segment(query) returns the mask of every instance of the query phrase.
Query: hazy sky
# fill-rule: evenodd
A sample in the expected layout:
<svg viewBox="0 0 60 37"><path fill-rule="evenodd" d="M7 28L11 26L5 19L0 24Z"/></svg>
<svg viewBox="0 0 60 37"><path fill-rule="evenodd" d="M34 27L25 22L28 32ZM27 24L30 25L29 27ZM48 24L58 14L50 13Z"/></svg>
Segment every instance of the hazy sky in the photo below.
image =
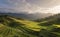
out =
<svg viewBox="0 0 60 37"><path fill-rule="evenodd" d="M31 13L39 12L50 13L60 13L60 0L0 0L0 11L5 11L10 12L8 11L15 12L23 12L21 11L25 12L24 11Z"/></svg>

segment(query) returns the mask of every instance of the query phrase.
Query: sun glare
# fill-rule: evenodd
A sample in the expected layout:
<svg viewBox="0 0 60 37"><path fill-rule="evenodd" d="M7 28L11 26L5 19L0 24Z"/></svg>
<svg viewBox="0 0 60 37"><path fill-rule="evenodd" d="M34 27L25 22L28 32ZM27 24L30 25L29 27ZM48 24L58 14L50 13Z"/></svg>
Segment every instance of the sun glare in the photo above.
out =
<svg viewBox="0 0 60 37"><path fill-rule="evenodd" d="M60 6L57 6L53 8L56 9L58 11L60 11Z"/></svg>
<svg viewBox="0 0 60 37"><path fill-rule="evenodd" d="M56 6L50 9L53 13L57 14L55 13L60 13L60 6Z"/></svg>

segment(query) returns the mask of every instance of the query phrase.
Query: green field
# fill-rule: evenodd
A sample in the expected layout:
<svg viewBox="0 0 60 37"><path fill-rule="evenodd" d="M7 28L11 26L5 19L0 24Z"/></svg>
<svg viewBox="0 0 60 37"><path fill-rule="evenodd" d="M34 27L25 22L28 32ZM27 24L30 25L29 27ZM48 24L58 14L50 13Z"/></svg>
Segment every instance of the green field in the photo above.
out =
<svg viewBox="0 0 60 37"><path fill-rule="evenodd" d="M10 16L0 16L0 37L60 37L60 19L56 18L57 19L53 18L55 19L52 18L48 20L44 20L40 22L33 21L27 20L23 19L25 20L21 19L18 19Z"/></svg>

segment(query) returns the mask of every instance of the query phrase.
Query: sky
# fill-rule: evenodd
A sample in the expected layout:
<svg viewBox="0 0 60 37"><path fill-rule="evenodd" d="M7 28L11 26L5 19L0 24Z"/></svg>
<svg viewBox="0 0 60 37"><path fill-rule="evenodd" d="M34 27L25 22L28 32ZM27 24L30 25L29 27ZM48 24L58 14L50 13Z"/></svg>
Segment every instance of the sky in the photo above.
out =
<svg viewBox="0 0 60 37"><path fill-rule="evenodd" d="M23 12L34 13L38 12L45 13L52 13L57 14L55 13L60 13L60 0L0 0L0 11L13 12L17 12L15 13L19 12Z"/></svg>

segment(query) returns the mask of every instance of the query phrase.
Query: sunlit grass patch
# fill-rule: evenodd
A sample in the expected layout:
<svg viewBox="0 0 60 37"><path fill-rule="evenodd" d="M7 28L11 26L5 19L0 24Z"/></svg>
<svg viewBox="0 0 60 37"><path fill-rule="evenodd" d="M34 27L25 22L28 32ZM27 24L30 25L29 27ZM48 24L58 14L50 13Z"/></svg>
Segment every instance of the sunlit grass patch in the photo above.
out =
<svg viewBox="0 0 60 37"><path fill-rule="evenodd" d="M56 24L54 24L52 25L60 28L60 25Z"/></svg>
<svg viewBox="0 0 60 37"><path fill-rule="evenodd" d="M20 20L13 18L9 17L12 19L17 22L24 24L23 28L24 27L25 27L29 29L31 29L35 31L40 31L40 26L38 25L39 23L31 21L25 20Z"/></svg>

